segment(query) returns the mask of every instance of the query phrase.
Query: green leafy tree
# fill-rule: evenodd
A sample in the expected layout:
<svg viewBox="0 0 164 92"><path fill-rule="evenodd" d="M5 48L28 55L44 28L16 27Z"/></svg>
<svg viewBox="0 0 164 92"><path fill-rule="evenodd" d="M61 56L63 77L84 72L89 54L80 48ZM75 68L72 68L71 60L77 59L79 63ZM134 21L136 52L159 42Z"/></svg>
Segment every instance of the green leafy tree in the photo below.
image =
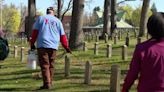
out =
<svg viewBox="0 0 164 92"><path fill-rule="evenodd" d="M127 23L132 24L132 12L135 10L131 7L133 6L127 5L126 6L122 6L118 8L118 10L126 12L125 13L125 15L123 17Z"/></svg>
<svg viewBox="0 0 164 92"><path fill-rule="evenodd" d="M139 27L140 23L141 11L141 6L137 8L132 12L132 18L131 16L132 24L133 26L138 27ZM149 17L152 13L150 9L148 11L148 15Z"/></svg>
<svg viewBox="0 0 164 92"><path fill-rule="evenodd" d="M140 22L140 17L141 7L137 8L132 12L132 18L131 16L132 24L133 26L138 27Z"/></svg>
<svg viewBox="0 0 164 92"><path fill-rule="evenodd" d="M21 17L18 10L14 5L10 5L10 6L5 5L3 9L3 28L6 32L10 33L8 32L14 32L15 33L19 31L19 28Z"/></svg>

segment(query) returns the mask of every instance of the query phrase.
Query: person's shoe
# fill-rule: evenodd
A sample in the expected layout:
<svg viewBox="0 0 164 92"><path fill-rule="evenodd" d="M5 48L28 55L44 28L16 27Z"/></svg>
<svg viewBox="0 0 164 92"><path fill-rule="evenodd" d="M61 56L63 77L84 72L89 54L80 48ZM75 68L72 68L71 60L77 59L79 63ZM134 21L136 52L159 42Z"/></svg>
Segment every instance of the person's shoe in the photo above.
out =
<svg viewBox="0 0 164 92"><path fill-rule="evenodd" d="M40 89L40 90L43 89L51 89L51 86L49 85L43 85L45 86L41 86Z"/></svg>

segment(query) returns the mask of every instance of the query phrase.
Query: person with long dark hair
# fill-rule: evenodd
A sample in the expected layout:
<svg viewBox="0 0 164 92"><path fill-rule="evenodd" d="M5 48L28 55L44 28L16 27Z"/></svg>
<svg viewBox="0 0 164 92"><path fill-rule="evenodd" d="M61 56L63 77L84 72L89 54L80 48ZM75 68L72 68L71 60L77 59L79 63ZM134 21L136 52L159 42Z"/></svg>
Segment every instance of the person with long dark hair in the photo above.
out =
<svg viewBox="0 0 164 92"><path fill-rule="evenodd" d="M129 90L133 84L136 79L138 79L138 81L137 92L164 92L164 13L160 12L158 12L153 14L149 17L147 25L148 32L151 36L151 39L137 45L134 52L132 60L130 66L130 68L124 81L122 92L129 92Z"/></svg>

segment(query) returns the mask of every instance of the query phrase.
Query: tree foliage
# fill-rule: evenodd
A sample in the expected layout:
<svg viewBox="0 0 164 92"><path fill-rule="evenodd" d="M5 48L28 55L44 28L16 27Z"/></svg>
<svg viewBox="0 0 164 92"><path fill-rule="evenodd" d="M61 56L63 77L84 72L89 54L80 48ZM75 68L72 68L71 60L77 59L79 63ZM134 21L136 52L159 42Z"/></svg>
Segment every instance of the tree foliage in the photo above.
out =
<svg viewBox="0 0 164 92"><path fill-rule="evenodd" d="M131 17L132 23L133 26L137 26L138 28L140 21L140 19L141 7L136 8L132 13L132 17L131 15L132 19Z"/></svg>
<svg viewBox="0 0 164 92"><path fill-rule="evenodd" d="M5 5L3 8L2 14L3 14L2 18L4 19L2 19L3 23L3 29L7 32L15 32L15 33L19 31L19 27L21 18L20 14L18 10L15 6L11 4L10 6Z"/></svg>
<svg viewBox="0 0 164 92"><path fill-rule="evenodd" d="M132 12L131 21L132 19L132 25L136 27L139 27L140 23L141 11L141 6L137 8ZM148 11L148 15L149 17L152 13L150 9Z"/></svg>
<svg viewBox="0 0 164 92"><path fill-rule="evenodd" d="M122 6L118 8L118 10L126 12L125 13L124 18L126 22L132 25L132 12L135 10L131 7L133 6L127 5L126 6Z"/></svg>

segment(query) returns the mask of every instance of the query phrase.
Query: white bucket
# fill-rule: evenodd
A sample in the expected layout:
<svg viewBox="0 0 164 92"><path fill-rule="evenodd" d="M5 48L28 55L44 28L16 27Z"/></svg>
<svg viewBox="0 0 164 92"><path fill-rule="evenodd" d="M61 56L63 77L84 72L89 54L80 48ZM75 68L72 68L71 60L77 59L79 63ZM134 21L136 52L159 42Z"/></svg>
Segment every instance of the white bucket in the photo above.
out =
<svg viewBox="0 0 164 92"><path fill-rule="evenodd" d="M28 52L28 56L27 67L31 69L36 69L37 61L37 55L36 51L32 50L29 50Z"/></svg>

